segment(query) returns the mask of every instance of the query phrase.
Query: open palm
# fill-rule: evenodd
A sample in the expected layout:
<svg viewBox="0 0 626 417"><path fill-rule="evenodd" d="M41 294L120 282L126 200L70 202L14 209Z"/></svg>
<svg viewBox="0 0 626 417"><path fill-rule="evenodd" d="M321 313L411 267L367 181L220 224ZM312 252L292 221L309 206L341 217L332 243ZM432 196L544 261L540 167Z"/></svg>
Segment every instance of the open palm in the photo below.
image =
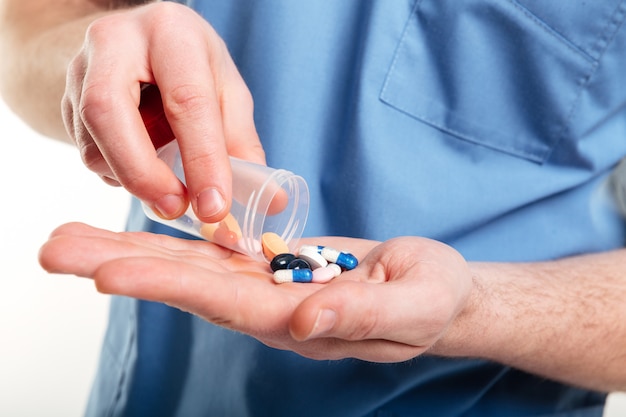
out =
<svg viewBox="0 0 626 417"><path fill-rule="evenodd" d="M349 251L362 260L357 268L342 275L328 284L273 283L271 270L267 264L203 241L192 241L142 232L116 233L77 223L70 223L57 229L40 251L40 262L45 269L54 273L64 273L93 278L99 291L165 303L196 315L215 324L248 334L275 348L292 350L304 356L319 359L335 359L351 357L380 362L401 361L420 355L440 338L465 304L472 283L465 261L450 247L434 241L417 238L399 238L382 243L359 239L336 237L325 237L305 242L330 246Z"/></svg>

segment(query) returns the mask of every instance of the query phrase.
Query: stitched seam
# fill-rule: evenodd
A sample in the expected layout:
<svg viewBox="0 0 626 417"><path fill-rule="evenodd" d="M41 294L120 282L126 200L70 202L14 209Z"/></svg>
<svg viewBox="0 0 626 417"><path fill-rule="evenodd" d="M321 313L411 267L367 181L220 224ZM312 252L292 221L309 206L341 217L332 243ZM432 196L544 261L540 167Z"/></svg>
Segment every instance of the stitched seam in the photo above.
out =
<svg viewBox="0 0 626 417"><path fill-rule="evenodd" d="M544 22L534 14L515 0L508 0L511 4L540 28L544 32L564 45L571 51L582 57L586 60L592 62L596 61L593 57L573 44L566 38L557 32L550 26Z"/></svg>
<svg viewBox="0 0 626 417"><path fill-rule="evenodd" d="M611 19L608 20L604 30L602 31L603 35L599 37L593 48L594 52L597 52L599 61L618 31L619 28L623 22L626 14L626 1L622 1L618 6L613 14Z"/></svg>
<svg viewBox="0 0 626 417"><path fill-rule="evenodd" d="M413 16L416 12L420 5L422 0L416 0L403 29L402 35L394 52L394 57L391 65L386 76L386 78L381 91L380 96L382 98L384 97L389 83L392 75L395 71L396 65L400 55L400 50L403 46L408 32L408 28Z"/></svg>
<svg viewBox="0 0 626 417"><path fill-rule="evenodd" d="M468 142L513 155L520 156L535 162L543 162L549 153L552 146L546 146L547 150L543 151L539 150L536 152L530 152L518 147L514 144L507 143L506 146L501 146L499 143L479 140L473 136L469 136L463 133L435 121L429 117L400 105L388 101L384 101L392 106L412 117L423 121L446 133L450 134ZM556 136L554 143L558 143L559 135Z"/></svg>
<svg viewBox="0 0 626 417"><path fill-rule="evenodd" d="M598 51L598 59L590 69L587 75L579 80L579 88L570 110L557 136L557 140L553 149L558 145L565 136L567 129L570 125L578 107L582 93L585 89L599 65L599 61L605 52L623 22L626 15L626 0L624 0L618 7L607 25L606 29L604 31L605 35L599 38L594 49Z"/></svg>
<svg viewBox="0 0 626 417"><path fill-rule="evenodd" d="M576 112L582 92L598 67L599 59L603 54L623 22L626 15L626 0L622 1L602 32L604 35L598 39L593 50L598 52L598 60L592 56L571 43L568 39L561 35L526 8L515 0L508 0L514 7L544 32L574 53L590 63L588 72L577 80L578 90L574 96L569 112L554 135L554 139L545 151L539 151L530 152L510 143L505 146L495 143L481 141L435 121L431 118L388 99L386 95L390 82L395 72L401 49L404 45L408 32L410 21L419 8L422 0L417 0L406 23L392 62L379 97L387 103L410 116L415 117L445 132L472 143L526 158L535 161L545 161L563 138Z"/></svg>

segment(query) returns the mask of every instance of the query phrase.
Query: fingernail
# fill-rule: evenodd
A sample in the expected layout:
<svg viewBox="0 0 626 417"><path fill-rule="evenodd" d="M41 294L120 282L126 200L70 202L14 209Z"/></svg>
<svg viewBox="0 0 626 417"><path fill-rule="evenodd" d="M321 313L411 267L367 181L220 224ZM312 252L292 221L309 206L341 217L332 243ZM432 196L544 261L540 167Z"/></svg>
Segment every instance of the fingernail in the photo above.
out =
<svg viewBox="0 0 626 417"><path fill-rule="evenodd" d="M329 331L334 327L336 320L336 312L332 310L326 309L321 309L318 314L314 325L307 339L315 338L320 336Z"/></svg>
<svg viewBox="0 0 626 417"><path fill-rule="evenodd" d="M225 208L226 203L221 193L215 188L208 188L203 191L198 195L197 199L198 215L205 218L211 217L221 212Z"/></svg>
<svg viewBox="0 0 626 417"><path fill-rule="evenodd" d="M183 210L183 206L184 202L182 197L177 195L168 194L155 202L154 207L156 214L163 218L170 219L174 218L181 214Z"/></svg>

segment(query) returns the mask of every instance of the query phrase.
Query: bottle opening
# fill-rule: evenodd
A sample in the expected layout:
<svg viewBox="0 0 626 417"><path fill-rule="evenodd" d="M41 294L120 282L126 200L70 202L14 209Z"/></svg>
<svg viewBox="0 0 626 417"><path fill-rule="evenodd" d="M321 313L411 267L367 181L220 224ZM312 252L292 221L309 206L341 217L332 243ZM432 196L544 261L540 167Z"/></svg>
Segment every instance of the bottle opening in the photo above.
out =
<svg viewBox="0 0 626 417"><path fill-rule="evenodd" d="M303 178L285 170L271 168L231 157L233 201L230 213L220 223L204 223L198 220L190 207L184 215L174 220L166 220L159 217L149 208L144 205L144 211L150 219L247 255L257 260L266 260L261 247L262 235L271 231L281 237L292 252L296 249L298 242L303 233L308 216L309 194L306 182ZM181 181L186 183L178 143L174 141L158 150L159 158L166 162Z"/></svg>

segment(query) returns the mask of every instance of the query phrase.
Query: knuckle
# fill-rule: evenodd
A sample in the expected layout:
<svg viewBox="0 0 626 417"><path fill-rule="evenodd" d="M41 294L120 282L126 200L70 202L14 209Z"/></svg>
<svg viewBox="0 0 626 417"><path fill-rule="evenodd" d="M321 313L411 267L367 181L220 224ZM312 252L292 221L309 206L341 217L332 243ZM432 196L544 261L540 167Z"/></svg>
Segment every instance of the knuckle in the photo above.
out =
<svg viewBox="0 0 626 417"><path fill-rule="evenodd" d="M80 155L84 165L93 172L99 173L103 173L104 166L106 165L100 152L96 144L92 141L86 141L83 139L79 139L77 138Z"/></svg>
<svg viewBox="0 0 626 417"><path fill-rule="evenodd" d="M204 116L208 110L208 106L211 98L209 93L203 87L196 84L182 84L166 92L163 98L164 107L169 117L176 121L191 118Z"/></svg>
<svg viewBox="0 0 626 417"><path fill-rule="evenodd" d="M76 85L75 80L83 80L86 70L86 59L84 55L83 51L81 51L70 60L68 64L67 73L67 82L66 91L75 91L75 87Z"/></svg>
<svg viewBox="0 0 626 417"><path fill-rule="evenodd" d="M254 100L251 91L243 84L243 87L236 90L238 95L240 103L244 106L245 111L251 114L254 112Z"/></svg>
<svg viewBox="0 0 626 417"><path fill-rule="evenodd" d="M110 37L111 30L120 24L123 14L111 14L99 18L90 23L85 32L85 38L88 43L103 41L107 41Z"/></svg>
<svg viewBox="0 0 626 417"><path fill-rule="evenodd" d="M75 121L72 101L70 99L66 93L61 100L61 105L62 119L66 130L70 138L76 143Z"/></svg>
<svg viewBox="0 0 626 417"><path fill-rule="evenodd" d="M379 311L373 307L377 303L373 302L369 303L365 302L361 306L366 305L365 309L361 312L356 320L348 313L347 320L341 320L340 324L342 336L345 340L354 341L365 340L374 337L382 331L381 326L385 326L379 315ZM372 294L360 285L352 285L352 283L344 282L343 288L340 290L344 292L344 299L348 300L352 299L365 300L371 298ZM341 312L337 316L342 317Z"/></svg>
<svg viewBox="0 0 626 417"><path fill-rule="evenodd" d="M84 121L86 126L90 126L108 116L115 107L115 101L109 89L101 84L94 83L90 85L86 85L83 91L80 99L78 111L82 120Z"/></svg>
<svg viewBox="0 0 626 417"><path fill-rule="evenodd" d="M362 317L360 321L356 321L351 323L347 329L346 340L356 341L365 340L371 338L376 329L380 333L379 325L379 321L377 315L372 310L370 314L366 314Z"/></svg>
<svg viewBox="0 0 626 417"><path fill-rule="evenodd" d="M150 187L152 183L150 175L140 170L136 169L132 167L128 167L122 172L117 172L117 176L118 180L127 190L133 194L138 194L142 191Z"/></svg>
<svg viewBox="0 0 626 417"><path fill-rule="evenodd" d="M188 12L187 8L182 8L180 4L173 2L159 2L159 3L152 5L150 9L151 20L155 21L162 27L169 25L175 27L180 25L180 15L184 12Z"/></svg>

